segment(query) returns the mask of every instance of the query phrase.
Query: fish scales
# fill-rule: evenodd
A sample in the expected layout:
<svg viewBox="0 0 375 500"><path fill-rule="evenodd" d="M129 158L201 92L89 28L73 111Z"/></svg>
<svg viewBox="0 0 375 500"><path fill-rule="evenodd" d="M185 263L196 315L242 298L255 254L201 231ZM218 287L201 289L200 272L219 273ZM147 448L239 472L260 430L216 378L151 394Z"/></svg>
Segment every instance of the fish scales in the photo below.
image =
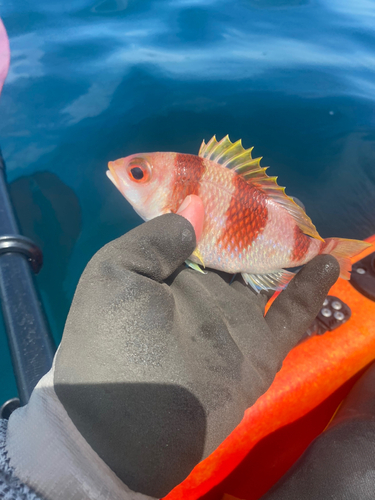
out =
<svg viewBox="0 0 375 500"><path fill-rule="evenodd" d="M225 267L230 266L231 252L220 243L220 239L226 231L227 221L227 213L230 207L235 190L235 186L233 182L234 172L223 168L218 169L213 162L205 160L205 171L201 179L199 193L197 193L201 198L205 207L205 219L201 239L198 245L198 250L204 257L206 266L210 267L216 264ZM192 257L192 261L198 263L196 258Z"/></svg>
<svg viewBox="0 0 375 500"><path fill-rule="evenodd" d="M109 163L109 177L143 219L149 220L164 213L176 212L186 196L193 194L200 197L205 207L205 216L202 235L196 250L186 263L198 271L200 265L231 273L241 273L245 281L257 291L264 289L279 289L285 287L294 275L284 269L305 264L318 254L329 253L336 257L340 265L341 277L349 279L351 266L350 259L369 246L365 242L336 238L322 239L304 210L285 194L285 190L276 184L276 178L268 177L260 163L260 158L252 158L251 149L245 150L239 141L232 143L227 136L218 142L214 136L207 144L203 141L198 156L180 153L144 153L132 155Z"/></svg>
<svg viewBox="0 0 375 500"><path fill-rule="evenodd" d="M186 154L176 153L174 159L174 174L171 179L170 194L165 210L176 212L186 196L194 194L197 195L199 191L201 178L205 171L205 161L201 158L197 156Z"/></svg>
<svg viewBox="0 0 375 500"><path fill-rule="evenodd" d="M197 248L207 267L219 267L224 271L232 273L240 272L245 269L249 272L267 271L271 262L273 267L290 261L291 247L294 243L294 225L290 224L285 210L285 214L272 204L261 190L247 183L234 172L210 161L204 161L205 171L200 180L200 188L194 193L200 196L205 206L206 215L201 239ZM200 263L199 259L193 256L191 260L196 263ZM269 230L263 233L268 223ZM280 227L285 228L281 232Z"/></svg>
<svg viewBox="0 0 375 500"><path fill-rule="evenodd" d="M304 235L301 229L297 226L295 226L294 231L294 246L291 259L297 266L301 262L308 252L312 241L308 236Z"/></svg>

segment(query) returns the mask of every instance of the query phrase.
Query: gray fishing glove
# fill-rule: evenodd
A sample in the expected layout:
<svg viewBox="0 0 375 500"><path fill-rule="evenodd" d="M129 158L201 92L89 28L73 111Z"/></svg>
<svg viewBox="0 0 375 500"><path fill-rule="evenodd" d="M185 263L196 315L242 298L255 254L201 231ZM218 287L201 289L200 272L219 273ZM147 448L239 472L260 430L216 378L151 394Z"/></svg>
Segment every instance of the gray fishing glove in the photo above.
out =
<svg viewBox="0 0 375 500"><path fill-rule="evenodd" d="M183 265L196 246L194 228L184 217L168 213L144 224L102 248L89 263L80 280L67 321L62 343L56 357L54 381L56 394L80 433L103 460L130 489L158 498L165 495L188 475L194 466L216 448L241 420L244 412L268 389L288 352L299 340L318 312L327 293L339 274L338 263L331 256L319 256L304 268L280 295L264 319L265 295L255 293L239 279L230 282L231 276L209 270L203 275Z"/></svg>

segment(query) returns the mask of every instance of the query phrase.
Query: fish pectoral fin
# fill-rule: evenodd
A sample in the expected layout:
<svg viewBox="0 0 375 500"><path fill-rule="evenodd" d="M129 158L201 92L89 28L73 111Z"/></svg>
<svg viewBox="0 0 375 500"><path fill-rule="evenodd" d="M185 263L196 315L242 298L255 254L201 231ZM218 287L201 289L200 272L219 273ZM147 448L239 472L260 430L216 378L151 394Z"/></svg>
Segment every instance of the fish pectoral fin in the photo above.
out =
<svg viewBox="0 0 375 500"><path fill-rule="evenodd" d="M203 271L199 266L199 265L193 262L188 259L188 260L185 261L186 265L195 270L203 274L207 274L207 272Z"/></svg>
<svg viewBox="0 0 375 500"><path fill-rule="evenodd" d="M205 264L202 257L200 252L199 251L197 247L192 254L194 256L198 259L204 268L205 268Z"/></svg>
<svg viewBox="0 0 375 500"><path fill-rule="evenodd" d="M294 277L295 273L281 269L274 272L265 274L256 274L242 273L242 276L245 282L249 285L258 293L262 290L280 290L286 287L293 277Z"/></svg>

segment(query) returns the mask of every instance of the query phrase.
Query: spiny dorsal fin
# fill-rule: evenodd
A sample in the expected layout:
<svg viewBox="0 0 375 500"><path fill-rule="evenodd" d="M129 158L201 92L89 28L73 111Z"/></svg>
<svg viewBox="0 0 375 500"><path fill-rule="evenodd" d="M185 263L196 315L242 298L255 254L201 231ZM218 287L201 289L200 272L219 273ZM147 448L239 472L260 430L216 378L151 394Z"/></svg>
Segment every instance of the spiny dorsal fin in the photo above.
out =
<svg viewBox="0 0 375 500"><path fill-rule="evenodd" d="M199 156L219 164L234 171L244 179L260 189L276 202L283 206L293 218L302 232L312 237L323 241L312 222L303 209L295 203L293 199L286 195L285 188L278 186L277 182L277 177L270 177L265 173L268 167L260 167L261 157L253 159L251 153L254 148L244 149L240 140L232 144L228 135L218 142L215 135L207 144L203 141L199 151Z"/></svg>

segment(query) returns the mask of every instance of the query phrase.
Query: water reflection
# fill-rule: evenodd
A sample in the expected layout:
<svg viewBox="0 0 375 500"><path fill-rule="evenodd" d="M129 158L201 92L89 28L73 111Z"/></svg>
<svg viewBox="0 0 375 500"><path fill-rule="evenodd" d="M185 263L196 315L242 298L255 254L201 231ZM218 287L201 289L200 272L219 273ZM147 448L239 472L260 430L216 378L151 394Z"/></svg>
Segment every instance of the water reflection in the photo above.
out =
<svg viewBox="0 0 375 500"><path fill-rule="evenodd" d="M91 9L93 13L94 12L100 14L111 14L120 12L124 10L128 7L128 0L101 0L94 5Z"/></svg>
<svg viewBox="0 0 375 500"><path fill-rule="evenodd" d="M78 200L73 190L65 185L55 174L48 172L37 172L31 176L19 178L9 185L10 196L17 216L22 234L32 239L41 249L44 255L44 262L42 270L36 279L42 291L44 304L55 335L59 339L62 332L58 330L64 322L70 305L70 299L64 291L64 282L67 272L67 268L73 248L81 231L81 211Z"/></svg>
<svg viewBox="0 0 375 500"><path fill-rule="evenodd" d="M10 0L2 5L0 11L9 33L13 58L1 101L0 139L20 219L45 248L46 261L51 263L51 279L40 277L40 286L48 304L56 336L61 333L67 308L80 274L88 260L99 247L138 224L141 220L105 177L106 164L109 160L136 152L161 150L197 153L202 139L229 134L232 140L242 138L245 147L255 146L255 153L264 157L263 162L287 189L287 193L301 199L317 227L324 236L363 237L375 232L374 207L374 128L375 34L373 28L375 4L369 1L321 0L313 2L298 0L242 0L238 2L203 0L78 0L69 3L46 0L34 2ZM61 220L62 205L49 210L60 189L72 207ZM57 277L53 273L59 262L63 263ZM59 291L53 292L53 279L58 283Z"/></svg>
<svg viewBox="0 0 375 500"><path fill-rule="evenodd" d="M255 7L265 9L270 9L290 7L294 7L310 3L310 0L246 0L252 7Z"/></svg>

